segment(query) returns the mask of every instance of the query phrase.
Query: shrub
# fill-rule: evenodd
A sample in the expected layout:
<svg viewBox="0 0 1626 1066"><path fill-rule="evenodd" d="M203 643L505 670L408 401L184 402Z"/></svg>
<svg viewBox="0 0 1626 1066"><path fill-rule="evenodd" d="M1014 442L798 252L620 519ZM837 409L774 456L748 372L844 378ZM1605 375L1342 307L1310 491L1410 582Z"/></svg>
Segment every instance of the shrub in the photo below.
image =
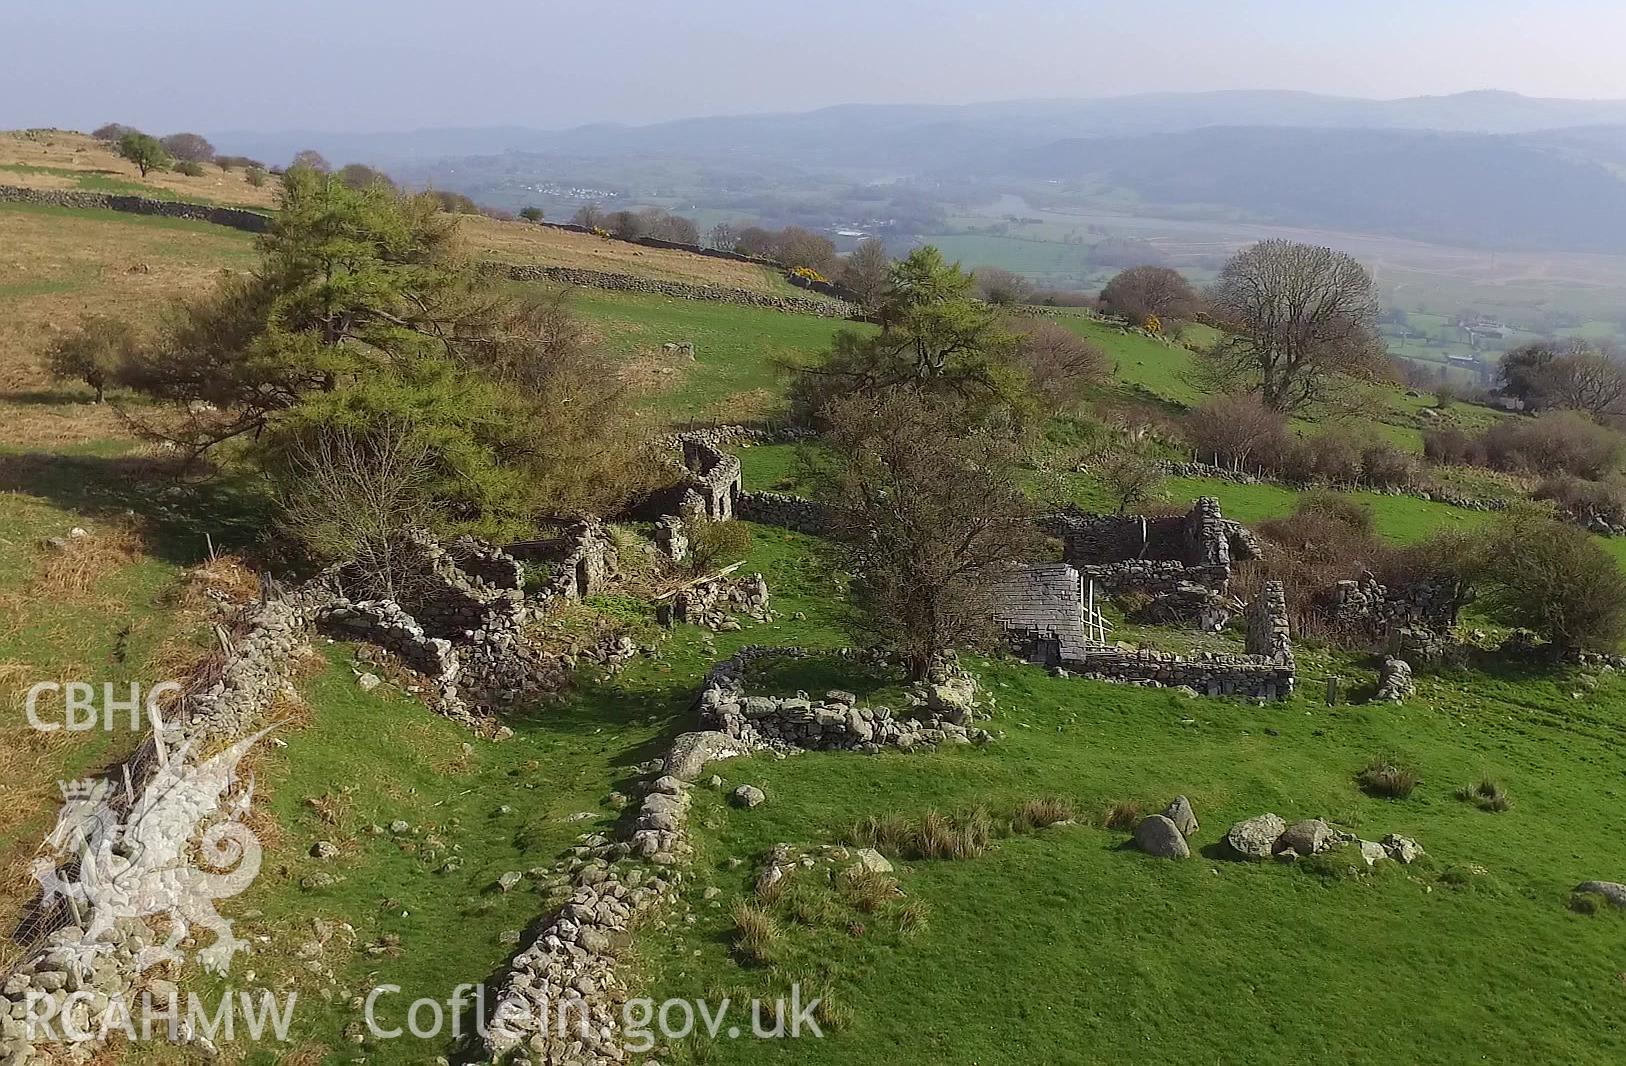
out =
<svg viewBox="0 0 1626 1066"><path fill-rule="evenodd" d="M1469 802L1483 810L1494 813L1505 812L1512 806L1511 801L1502 785L1487 777L1470 786L1465 786L1457 791L1456 795L1458 799Z"/></svg>
<svg viewBox="0 0 1626 1066"><path fill-rule="evenodd" d="M1366 484L1380 488L1405 488L1416 484L1418 470L1415 458L1395 445L1381 441L1367 445L1361 452L1361 476Z"/></svg>
<svg viewBox="0 0 1626 1066"><path fill-rule="evenodd" d="M1613 526L1626 524L1626 479L1616 476L1604 481L1594 481L1561 475L1544 479L1532 493L1535 498L1552 502L1571 519L1585 523L1595 518Z"/></svg>
<svg viewBox="0 0 1626 1066"><path fill-rule="evenodd" d="M254 187L261 187L265 185L267 180L267 172L263 167L255 166L250 166L245 169L244 178L247 183Z"/></svg>
<svg viewBox="0 0 1626 1066"><path fill-rule="evenodd" d="M1620 435L1575 412L1554 411L1529 419L1507 419L1486 430L1480 442L1486 464L1498 470L1551 474L1564 473L1595 479L1603 476L1615 467L1620 455L1622 439Z"/></svg>
<svg viewBox="0 0 1626 1066"><path fill-rule="evenodd" d="M1346 485L1357 483L1362 473L1361 443L1346 430L1328 429L1304 441L1304 446L1308 459L1310 477L1302 480L1319 480L1334 484Z"/></svg>
<svg viewBox="0 0 1626 1066"><path fill-rule="evenodd" d="M1047 413L1062 414L1077 408L1087 388L1109 378L1111 361L1101 348L1057 323L1043 319L1035 319L1012 329L1018 339L1013 361L1027 374L1029 387L1040 405Z"/></svg>
<svg viewBox="0 0 1626 1066"><path fill-rule="evenodd" d="M828 279L816 269L806 266L796 266L791 270L791 274L808 281L819 283L828 283Z"/></svg>
<svg viewBox="0 0 1626 1066"><path fill-rule="evenodd" d="M1423 432L1424 455L1427 460L1444 465L1482 465L1483 455L1475 440L1458 427L1446 427L1438 430L1431 430Z"/></svg>
<svg viewBox="0 0 1626 1066"><path fill-rule="evenodd" d="M204 173L204 168L202 163L195 160L187 160L183 159L176 162L171 169L175 172L190 177L201 177Z"/></svg>
<svg viewBox="0 0 1626 1066"><path fill-rule="evenodd" d="M55 341L47 352L46 361L47 370L54 379L82 381L94 389L97 404L103 400L106 386L110 384L137 345L137 337L132 327L122 320L102 315L90 315L82 319L74 332Z"/></svg>
<svg viewBox="0 0 1626 1066"><path fill-rule="evenodd" d="M1241 393L1216 396L1188 413L1182 422L1186 438L1202 461L1252 468L1261 465L1275 466L1290 442L1285 415L1269 408L1254 394Z"/></svg>
<svg viewBox="0 0 1626 1066"><path fill-rule="evenodd" d="M1591 535L1571 524L1515 511L1502 517L1485 540L1476 545L1469 564L1476 584L1484 589L1483 600L1492 614L1509 624L1526 628L1541 636L1561 658L1586 650L1615 651L1626 632L1626 579L1611 556Z"/></svg>
<svg viewBox="0 0 1626 1066"><path fill-rule="evenodd" d="M1375 797L1398 799L1409 798L1418 783L1418 776L1415 770L1381 757L1372 761L1357 774L1357 782L1364 792Z"/></svg>
<svg viewBox="0 0 1626 1066"><path fill-rule="evenodd" d="M713 521L704 519L685 522L685 531L689 541L688 567L697 574L704 574L746 558L752 550L753 542L750 526L738 521Z"/></svg>
<svg viewBox="0 0 1626 1066"><path fill-rule="evenodd" d="M767 963L773 961L782 938L782 931L777 921L767 909L743 901L735 905L733 912L735 926L734 943L737 952L747 960L758 963Z"/></svg>

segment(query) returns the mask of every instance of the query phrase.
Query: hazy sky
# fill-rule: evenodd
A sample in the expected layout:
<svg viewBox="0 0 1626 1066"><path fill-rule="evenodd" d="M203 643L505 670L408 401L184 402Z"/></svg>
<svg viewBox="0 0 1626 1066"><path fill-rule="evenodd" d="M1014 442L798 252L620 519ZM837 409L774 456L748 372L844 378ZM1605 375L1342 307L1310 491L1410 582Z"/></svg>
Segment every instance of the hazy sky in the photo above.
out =
<svg viewBox="0 0 1626 1066"><path fill-rule="evenodd" d="M0 0L0 126L89 127L116 120L156 130L380 130L438 126L565 126L600 120L642 122L693 115L800 110L841 102L952 102L1234 88L1280 88L1387 97L1494 87L1553 97L1625 97L1626 4L1619 0L974 0L538 0L276 0Z"/></svg>

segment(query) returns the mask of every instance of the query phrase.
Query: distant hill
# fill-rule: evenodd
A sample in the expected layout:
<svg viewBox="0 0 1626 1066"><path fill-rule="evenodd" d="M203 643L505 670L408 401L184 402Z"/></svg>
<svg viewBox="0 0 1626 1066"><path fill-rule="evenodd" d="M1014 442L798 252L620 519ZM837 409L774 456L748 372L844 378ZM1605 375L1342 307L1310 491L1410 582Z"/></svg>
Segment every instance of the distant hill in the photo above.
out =
<svg viewBox="0 0 1626 1066"><path fill-rule="evenodd" d="M1086 100L1017 101L962 105L842 105L804 113L706 117L640 126L600 124L553 132L520 128L444 128L378 133L224 131L209 134L213 141L268 160L286 160L301 148L314 147L335 160L388 164L515 151L581 157L671 154L727 159L741 157L820 168L927 168L971 161L987 151L1008 151L1068 138L1184 132L1214 125L1422 129L1486 133L1516 133L1581 126L1626 124L1626 102L1544 99L1493 91L1383 101L1279 91L1229 91L1225 92L1149 94Z"/></svg>
<svg viewBox="0 0 1626 1066"><path fill-rule="evenodd" d="M1127 138L1071 139L1020 152L986 166L990 174L1063 182L1093 180L1128 189L1149 205L1206 205L1237 210L1260 221L1402 236L1445 244L1512 250L1626 252L1626 185L1615 168L1600 161L1606 152L1626 161L1626 128L1609 127L1568 134L1497 136L1403 130L1214 127L1185 133Z"/></svg>

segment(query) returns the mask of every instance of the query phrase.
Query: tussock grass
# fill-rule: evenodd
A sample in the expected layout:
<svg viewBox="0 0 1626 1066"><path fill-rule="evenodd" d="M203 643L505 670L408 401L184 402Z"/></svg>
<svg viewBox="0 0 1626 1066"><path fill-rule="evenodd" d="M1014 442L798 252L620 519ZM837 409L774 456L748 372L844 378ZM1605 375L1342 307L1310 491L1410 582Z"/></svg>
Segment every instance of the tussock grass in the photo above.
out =
<svg viewBox="0 0 1626 1066"><path fill-rule="evenodd" d="M1486 776L1474 784L1457 789L1456 798L1471 803L1482 810L1493 813L1504 812L1511 808L1512 802L1502 784Z"/></svg>
<svg viewBox="0 0 1626 1066"><path fill-rule="evenodd" d="M929 907L920 899L911 899L898 909L897 918L899 931L906 935L912 935L927 928L928 924Z"/></svg>
<svg viewBox="0 0 1626 1066"><path fill-rule="evenodd" d="M1115 831L1131 831L1141 820L1144 805L1138 801L1118 801L1107 807L1102 813L1100 823L1103 828Z"/></svg>
<svg viewBox="0 0 1626 1066"><path fill-rule="evenodd" d="M782 930L776 918L765 908L741 900L734 908L732 914L735 925L734 944L736 952L746 960L761 964L771 963L775 957L783 936Z"/></svg>
<svg viewBox="0 0 1626 1066"><path fill-rule="evenodd" d="M897 881L890 876L860 867L852 867L842 872L837 879L838 889L845 900L862 913L875 914L891 901L901 896Z"/></svg>
<svg viewBox="0 0 1626 1066"><path fill-rule="evenodd" d="M1414 768L1400 764L1391 758L1381 757L1373 760L1357 774L1357 784L1369 795L1381 798L1404 799L1411 795L1419 781L1419 777Z"/></svg>
<svg viewBox="0 0 1626 1066"><path fill-rule="evenodd" d="M1076 816L1076 808L1072 801L1064 797L1051 796L1027 800L1020 804L1011 820L1012 832L1023 833L1046 828L1059 823L1073 820Z"/></svg>

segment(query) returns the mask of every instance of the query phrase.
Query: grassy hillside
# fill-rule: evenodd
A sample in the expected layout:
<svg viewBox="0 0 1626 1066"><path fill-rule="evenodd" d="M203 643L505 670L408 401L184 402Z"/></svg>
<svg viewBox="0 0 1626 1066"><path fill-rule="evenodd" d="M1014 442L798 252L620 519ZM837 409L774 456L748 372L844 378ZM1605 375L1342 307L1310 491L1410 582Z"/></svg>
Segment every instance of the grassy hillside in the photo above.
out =
<svg viewBox="0 0 1626 1066"><path fill-rule="evenodd" d="M207 164L203 175L194 178L171 171L153 171L142 177L138 168L118 155L113 146L78 132L57 130L0 131L0 184L46 189L74 189L95 192L136 195L200 203L270 209L276 205L278 184L274 177L258 188L247 183L241 170L223 171L213 164Z"/></svg>

